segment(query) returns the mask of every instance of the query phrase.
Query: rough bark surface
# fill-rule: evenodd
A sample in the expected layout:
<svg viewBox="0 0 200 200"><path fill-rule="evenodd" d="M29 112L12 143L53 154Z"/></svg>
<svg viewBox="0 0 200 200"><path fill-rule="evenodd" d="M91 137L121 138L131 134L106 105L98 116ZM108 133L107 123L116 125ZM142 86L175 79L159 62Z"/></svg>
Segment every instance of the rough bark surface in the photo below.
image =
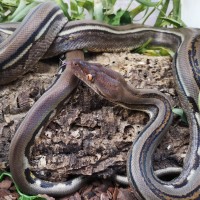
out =
<svg viewBox="0 0 200 200"><path fill-rule="evenodd" d="M53 181L65 181L71 174L76 175L88 175L97 174L98 177L108 178L114 173L125 174L126 166L127 153L134 139L148 121L148 116L143 112L127 110L111 103L94 93L90 88L81 83L68 104L48 126L46 130L39 139L36 139L31 158L32 169L41 178ZM57 65L48 63L39 63L36 72L27 74L21 79L12 84L0 88L0 169L6 169L8 166L8 153L10 142L16 130L26 113L38 98L43 94L45 90L51 82L57 71ZM104 53L97 55L89 55L86 59L92 62L100 63L114 70L118 71L124 76L126 80L136 88L153 88L159 90L169 96L173 106L180 107L175 88L174 79L172 75L171 60L169 57L150 57L136 54L126 53ZM157 149L154 156L154 169L164 168L170 166L181 166L187 150L187 146L189 141L188 128L182 125L177 117L175 117L172 126Z"/></svg>

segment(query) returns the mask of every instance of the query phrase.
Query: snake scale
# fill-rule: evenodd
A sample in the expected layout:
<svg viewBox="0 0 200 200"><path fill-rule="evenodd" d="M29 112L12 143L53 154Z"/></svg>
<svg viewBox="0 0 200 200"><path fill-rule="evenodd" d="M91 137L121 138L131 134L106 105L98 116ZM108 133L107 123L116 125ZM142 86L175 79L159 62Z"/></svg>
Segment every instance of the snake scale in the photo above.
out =
<svg viewBox="0 0 200 200"><path fill-rule="evenodd" d="M196 29L185 28L177 29L154 28L138 25L134 25L115 27L107 25L94 21L82 21L68 22L59 8L52 1L48 1L41 4L32 10L21 23L8 23L0 25L0 85L5 85L21 77L26 73L40 60L75 50L85 50L95 52L107 52L130 51L138 47L151 38L153 45L161 45L171 48L175 53L173 60L173 71L180 100L183 108L186 112L190 129L190 143L183 169L179 177L171 181L167 182L161 180L155 175L152 165L152 154L170 125L172 119L171 106L166 96L157 91L144 89L143 90L135 89L126 83L121 75L98 64L92 64L79 60L68 61L66 66L61 66L57 78L42 96L29 111L19 127L12 140L9 153L9 160L11 172L14 180L22 191L26 193L33 194L43 193L55 196L65 195L73 192L80 188L88 178L83 177L79 177L63 183L54 183L41 180L37 178L31 173L28 160L30 148L33 143L34 138L39 136L47 124L56 114L61 106L65 105L78 83L79 78L92 88L100 95L113 102L129 109L138 110L142 110L148 113L150 120L144 129L133 143L128 155L127 170L129 183L138 194L138 198L150 200L163 199L200 199L200 118L197 103L199 91L200 30Z"/></svg>

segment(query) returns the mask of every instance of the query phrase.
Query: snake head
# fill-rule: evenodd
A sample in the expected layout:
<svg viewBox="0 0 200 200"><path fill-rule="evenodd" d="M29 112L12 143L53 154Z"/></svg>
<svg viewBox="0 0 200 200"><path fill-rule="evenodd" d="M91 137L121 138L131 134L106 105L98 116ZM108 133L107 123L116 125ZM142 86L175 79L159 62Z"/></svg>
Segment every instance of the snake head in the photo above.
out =
<svg viewBox="0 0 200 200"><path fill-rule="evenodd" d="M90 87L98 94L111 101L114 102L120 101L123 94L123 85L126 84L126 83L123 77L118 73L99 64L91 63L81 60L73 60L69 64L74 75L76 76L84 82Z"/></svg>

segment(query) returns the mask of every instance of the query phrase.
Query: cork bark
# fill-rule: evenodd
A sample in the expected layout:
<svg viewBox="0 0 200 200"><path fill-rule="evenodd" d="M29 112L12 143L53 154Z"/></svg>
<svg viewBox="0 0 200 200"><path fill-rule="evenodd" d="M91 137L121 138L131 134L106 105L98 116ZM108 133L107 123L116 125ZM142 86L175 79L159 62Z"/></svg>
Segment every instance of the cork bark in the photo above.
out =
<svg viewBox="0 0 200 200"><path fill-rule="evenodd" d="M117 173L124 174L126 170L127 153L133 141L148 121L148 115L142 112L129 110L123 108L108 101L93 92L94 91L84 84L80 83L75 94L71 98L70 102L62 110L49 124L45 132L35 142L33 149L31 158L32 170L41 178L53 181L64 181L72 175L90 175L95 174L101 178L109 178L112 174ZM10 142L20 124L27 112L38 98L44 93L46 88L50 85L58 69L57 59L45 62L40 62L37 66L35 72L27 74L22 78L13 83L0 88L0 169L4 170L8 168L8 153ZM173 106L180 107L175 87L174 79L172 73L171 58L167 57L151 57L142 55L127 53L104 53L102 54L87 54L86 60L103 64L108 67L121 73L127 81L136 88L153 88L159 90L169 96ZM186 153L189 141L188 127L184 126L180 119L175 116L172 124L164 139L158 147L154 155L154 168L158 169L170 166L181 166Z"/></svg>

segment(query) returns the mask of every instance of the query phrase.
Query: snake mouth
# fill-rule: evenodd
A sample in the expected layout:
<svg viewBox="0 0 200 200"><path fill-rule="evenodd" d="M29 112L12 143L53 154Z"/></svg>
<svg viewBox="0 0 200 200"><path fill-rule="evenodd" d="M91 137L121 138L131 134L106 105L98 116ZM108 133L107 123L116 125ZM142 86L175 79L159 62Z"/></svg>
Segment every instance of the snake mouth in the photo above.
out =
<svg viewBox="0 0 200 200"><path fill-rule="evenodd" d="M96 93L103 97L103 98L108 99L98 88L95 88Z"/></svg>

